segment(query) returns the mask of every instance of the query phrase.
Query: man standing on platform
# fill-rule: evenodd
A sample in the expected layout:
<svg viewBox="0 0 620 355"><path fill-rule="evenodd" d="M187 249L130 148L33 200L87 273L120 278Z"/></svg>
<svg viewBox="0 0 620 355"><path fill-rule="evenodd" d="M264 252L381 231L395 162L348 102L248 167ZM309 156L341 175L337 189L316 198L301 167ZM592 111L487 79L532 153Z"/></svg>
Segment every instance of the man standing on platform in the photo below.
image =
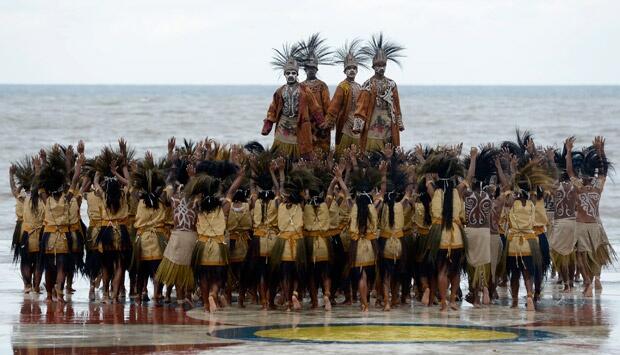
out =
<svg viewBox="0 0 620 355"><path fill-rule="evenodd" d="M306 79L303 83L312 93L320 106L323 115L327 114L328 109L330 102L330 96L327 84L321 80L317 78L318 65L331 65L330 56L332 53L324 43L325 39L320 37L320 33L315 33L309 37L307 41L300 41L299 46L304 70L306 74ZM330 128L320 128L321 122L312 121L312 129L314 141L314 146L319 148L326 152L330 150L331 136Z"/></svg>
<svg viewBox="0 0 620 355"><path fill-rule="evenodd" d="M360 133L364 125L364 121L358 118L354 118L357 101L361 91L361 85L355 81L359 66L367 68L366 62L369 58L365 57L360 50L360 40L356 39L349 43L345 43L344 47L336 51L334 63L343 64L346 77L337 87L328 109L326 117L326 121L333 127L335 123L336 130L335 141L337 154L341 154L344 150L352 145L359 145Z"/></svg>
<svg viewBox="0 0 620 355"><path fill-rule="evenodd" d="M404 48L392 42L385 40L382 33L377 36L373 36L367 45L362 48L362 53L373 59L372 66L375 74L363 84L361 93L357 103L355 117L365 121L361 130L360 145L363 151L382 151L386 143L390 143L394 146L400 146L400 133L404 128L400 107L398 91L395 82L384 75L388 60L400 65L398 58L403 57L401 53Z"/></svg>
<svg viewBox="0 0 620 355"><path fill-rule="evenodd" d="M277 89L273 96L272 102L268 110L261 133L263 135L267 135L271 132L274 122L276 125L272 149L275 153L288 159L311 158L313 151L312 122L316 122L319 127L324 127L324 120L322 110L309 89L305 85L298 82L300 51L298 46L285 45L282 50L275 50L275 54L271 63L277 70L282 70L286 80L286 84Z"/></svg>

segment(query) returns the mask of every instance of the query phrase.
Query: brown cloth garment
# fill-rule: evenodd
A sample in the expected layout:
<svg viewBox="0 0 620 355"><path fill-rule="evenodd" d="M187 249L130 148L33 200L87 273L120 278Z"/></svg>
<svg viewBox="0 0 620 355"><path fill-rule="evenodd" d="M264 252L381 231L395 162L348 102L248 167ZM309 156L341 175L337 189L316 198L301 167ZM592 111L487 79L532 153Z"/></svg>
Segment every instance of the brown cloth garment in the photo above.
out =
<svg viewBox="0 0 620 355"><path fill-rule="evenodd" d="M365 123L360 140L360 146L363 152L365 150L368 134L369 121L373 112L377 98L377 91L375 83L376 79L374 75L362 86L363 88L357 102L355 116L363 119ZM394 117L391 117L392 121L392 146L400 146L400 139L399 128L396 119L401 117L401 112L398 91L395 84L392 92L393 98L393 103Z"/></svg>
<svg viewBox="0 0 620 355"><path fill-rule="evenodd" d="M351 86L348 80L343 80L337 87L332 99L327 110L326 120L332 125L335 123L336 130L335 143L337 147L341 141L343 127L349 116L349 102L351 99Z"/></svg>
<svg viewBox="0 0 620 355"><path fill-rule="evenodd" d="M326 83L318 79L314 79L312 80L306 80L300 84L306 86L312 93L315 99L320 106L323 117L327 114L330 103L329 89ZM319 147L325 151L329 151L331 139L330 129L325 129L325 130L318 128L322 121L312 120L312 124L314 141L314 145Z"/></svg>
<svg viewBox="0 0 620 355"><path fill-rule="evenodd" d="M313 140L312 135L311 122L318 122L319 125L323 122L324 118L321 107L316 100L309 89L304 85L300 83L299 111L299 115L297 136L300 153L303 155L311 154L313 150ZM281 91L287 86L283 85L274 93L273 98L268 110L266 119L277 124L284 104Z"/></svg>

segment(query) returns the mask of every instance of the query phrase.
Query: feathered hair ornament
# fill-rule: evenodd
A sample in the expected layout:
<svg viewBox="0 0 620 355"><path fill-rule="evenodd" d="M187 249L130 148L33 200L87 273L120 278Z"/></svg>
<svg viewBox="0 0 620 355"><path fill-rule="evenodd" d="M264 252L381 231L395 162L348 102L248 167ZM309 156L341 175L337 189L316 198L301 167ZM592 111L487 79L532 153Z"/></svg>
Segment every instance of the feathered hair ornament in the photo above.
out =
<svg viewBox="0 0 620 355"><path fill-rule="evenodd" d="M499 155L499 150L491 145L481 146L476 159L476 166L474 174L474 183L480 186L481 188L490 184L491 178L496 174L495 159ZM471 156L467 155L464 159L463 164L465 169L469 169L471 162Z"/></svg>
<svg viewBox="0 0 620 355"><path fill-rule="evenodd" d="M395 43L384 38L383 33L379 33L372 36L365 46L361 48L361 53L369 58L372 58L372 66L385 66L389 60L401 67L400 58L406 57L401 53L405 48Z"/></svg>
<svg viewBox="0 0 620 355"><path fill-rule="evenodd" d="M433 154L421 165L418 172L418 176L422 177L426 174L438 174L439 180L446 180L453 179L464 176L464 167L455 155L447 151L441 151Z"/></svg>
<svg viewBox="0 0 620 355"><path fill-rule="evenodd" d="M165 174L161 164L156 164L151 160L144 159L138 162L136 170L132 172L132 180L133 186L140 192L140 199L144 201L145 205L149 208L158 208L159 204L160 195L165 186Z"/></svg>
<svg viewBox="0 0 620 355"><path fill-rule="evenodd" d="M613 170L613 166L606 156L602 156L594 146L591 146L584 149L582 153L583 159L580 170L582 175L590 177L595 177L598 175L606 175L611 167Z"/></svg>
<svg viewBox="0 0 620 355"><path fill-rule="evenodd" d="M287 174L283 187L283 192L285 199L292 203L300 203L304 201L303 195L305 190L316 190L318 185L318 180L309 169L297 167L293 169Z"/></svg>
<svg viewBox="0 0 620 355"><path fill-rule="evenodd" d="M273 154L270 149L267 149L255 155L255 158L250 165L251 173L251 178L258 188L262 190L266 190L271 191L273 188L273 181L270 172L270 164L275 158Z"/></svg>
<svg viewBox="0 0 620 355"><path fill-rule="evenodd" d="M316 68L320 65L332 65L331 56L333 52L330 49L325 43L326 39L320 37L320 33L314 33L306 40L300 41L298 44L300 54L301 62L304 68L312 67Z"/></svg>
<svg viewBox="0 0 620 355"><path fill-rule="evenodd" d="M34 170L32 160L29 156L25 156L25 157L18 161L12 163L15 167L15 178L17 182L18 186L27 191L30 191L34 181Z"/></svg>
<svg viewBox="0 0 620 355"><path fill-rule="evenodd" d="M538 188L548 191L553 190L554 179L550 174L549 170L539 162L533 161L528 163L517 171L514 177L513 184L514 191L518 191L528 193Z"/></svg>
<svg viewBox="0 0 620 355"><path fill-rule="evenodd" d="M350 42L347 42L340 48L335 51L333 61L334 64L342 64L345 69L349 67L356 67L360 66L364 68L368 68L368 62L370 58L361 51L362 40L358 39L354 39Z"/></svg>
<svg viewBox="0 0 620 355"><path fill-rule="evenodd" d="M292 44L284 43L281 49L274 48L274 54L270 63L275 70L287 71L288 70L293 70L297 72L299 71L299 62L302 62L303 60L300 49L299 44Z"/></svg>
<svg viewBox="0 0 620 355"><path fill-rule="evenodd" d="M370 166L366 167L361 167L357 169L352 171L350 176L352 192L356 194L367 194L371 193L374 189L378 187L381 181L381 174L378 169Z"/></svg>
<svg viewBox="0 0 620 355"><path fill-rule="evenodd" d="M220 187L221 181L218 179L203 173L193 176L184 190L187 199L191 199L199 196L201 197L200 204L200 210L204 212L210 212L221 205L220 194Z"/></svg>

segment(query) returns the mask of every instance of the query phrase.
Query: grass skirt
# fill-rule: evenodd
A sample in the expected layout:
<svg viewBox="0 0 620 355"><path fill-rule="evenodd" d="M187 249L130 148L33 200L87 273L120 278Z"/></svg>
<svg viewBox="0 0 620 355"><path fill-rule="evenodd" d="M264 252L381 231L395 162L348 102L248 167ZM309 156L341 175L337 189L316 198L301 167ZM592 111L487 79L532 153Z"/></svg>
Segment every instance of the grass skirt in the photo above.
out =
<svg viewBox="0 0 620 355"><path fill-rule="evenodd" d="M42 228L36 232L36 235L28 232L23 232L18 246L14 250L14 256L13 260L15 264L18 262L22 265L27 265L34 266L40 264L40 251L35 251L33 252L29 251L29 246L30 238L33 237L38 238L39 244L42 237Z"/></svg>
<svg viewBox="0 0 620 355"><path fill-rule="evenodd" d="M432 272L436 272L441 264L448 263L448 270L449 274L460 273L466 268L466 256L464 250L467 250L467 239L466 234L462 226L457 226L460 228L463 242L463 248L451 249L448 254L448 249L440 249L440 246L443 226L438 224L433 224L429 231L429 234L418 243L418 247L425 251L424 262L428 270Z"/></svg>
<svg viewBox="0 0 620 355"><path fill-rule="evenodd" d="M86 258L84 270L84 274L91 280L95 279L101 274L102 264L101 260L102 256L100 252L96 249L90 249L86 251Z"/></svg>
<svg viewBox="0 0 620 355"><path fill-rule="evenodd" d="M12 239L11 250L15 252L14 253L13 262L16 263L19 261L20 255L20 247L21 243L20 242L22 235L22 220L17 220L16 223L13 234Z"/></svg>
<svg viewBox="0 0 620 355"><path fill-rule="evenodd" d="M188 290L194 288L194 275L190 265L183 265L175 264L164 256L159 266L155 275L155 280L159 283L169 286L175 286L179 288Z"/></svg>
<svg viewBox="0 0 620 355"><path fill-rule="evenodd" d="M282 257L286 243L286 239L281 238L277 238L271 252L269 263L272 270L276 270L279 269L279 266L282 261ZM307 258L306 245L303 238L297 240L296 245L296 258L295 262L297 271L302 274L305 274L307 267Z"/></svg>
<svg viewBox="0 0 620 355"><path fill-rule="evenodd" d="M271 148L272 153L278 156L282 156L288 158L300 158L300 150L298 144L291 144L282 142L278 140L274 140L273 144Z"/></svg>
<svg viewBox="0 0 620 355"><path fill-rule="evenodd" d="M141 262L150 261L151 260L141 260L142 256L141 238L138 236L136 236L134 241L133 241L131 262L130 263L130 269L134 269L136 273L140 273ZM159 246L162 256L167 244L167 239L164 233L156 233Z"/></svg>
<svg viewBox="0 0 620 355"><path fill-rule="evenodd" d="M550 268L551 264L551 258L549 242L545 233L541 233L538 238L540 249L542 264L542 269L541 271L544 276Z"/></svg>

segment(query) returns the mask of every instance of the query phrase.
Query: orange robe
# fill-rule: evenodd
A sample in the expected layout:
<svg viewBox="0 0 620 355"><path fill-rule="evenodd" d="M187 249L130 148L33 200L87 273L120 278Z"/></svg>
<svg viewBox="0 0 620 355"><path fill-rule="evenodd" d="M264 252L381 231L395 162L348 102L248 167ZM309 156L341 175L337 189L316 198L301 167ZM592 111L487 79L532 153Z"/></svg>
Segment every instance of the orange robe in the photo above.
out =
<svg viewBox="0 0 620 355"><path fill-rule="evenodd" d="M313 146L312 127L311 122L315 122L322 123L324 118L321 107L315 99L312 93L304 84L300 84L299 88L300 92L299 98L297 139L300 152L303 155L311 154L313 150ZM283 85L274 93L273 98L268 110L266 119L277 124L281 114L284 103L282 91L287 85Z"/></svg>
<svg viewBox="0 0 620 355"><path fill-rule="evenodd" d="M343 128L350 114L349 110L350 106L349 103L352 99L351 92L351 83L347 80L343 80L337 87L333 97L328 108L326 118L328 122L333 125L335 122L336 134L335 139L337 147L340 142Z"/></svg>
<svg viewBox="0 0 620 355"><path fill-rule="evenodd" d="M321 108L323 116L327 114L330 103L329 89L326 83L318 79L314 79L312 80L305 80L302 84L309 88ZM328 151L330 146L331 140L330 130L321 130L318 126L323 122L312 121L313 129L314 145L319 147L325 151Z"/></svg>
<svg viewBox="0 0 620 355"><path fill-rule="evenodd" d="M357 101L355 116L361 118L365 123L360 140L360 145L362 150L365 150L370 122L377 98L377 93L376 82L378 80L374 75L362 85L363 88ZM400 146L400 132L398 124L398 120L402 120L398 91L395 82L393 85L392 93L393 113L391 129L393 146ZM391 79L386 78L389 82L394 83Z"/></svg>

